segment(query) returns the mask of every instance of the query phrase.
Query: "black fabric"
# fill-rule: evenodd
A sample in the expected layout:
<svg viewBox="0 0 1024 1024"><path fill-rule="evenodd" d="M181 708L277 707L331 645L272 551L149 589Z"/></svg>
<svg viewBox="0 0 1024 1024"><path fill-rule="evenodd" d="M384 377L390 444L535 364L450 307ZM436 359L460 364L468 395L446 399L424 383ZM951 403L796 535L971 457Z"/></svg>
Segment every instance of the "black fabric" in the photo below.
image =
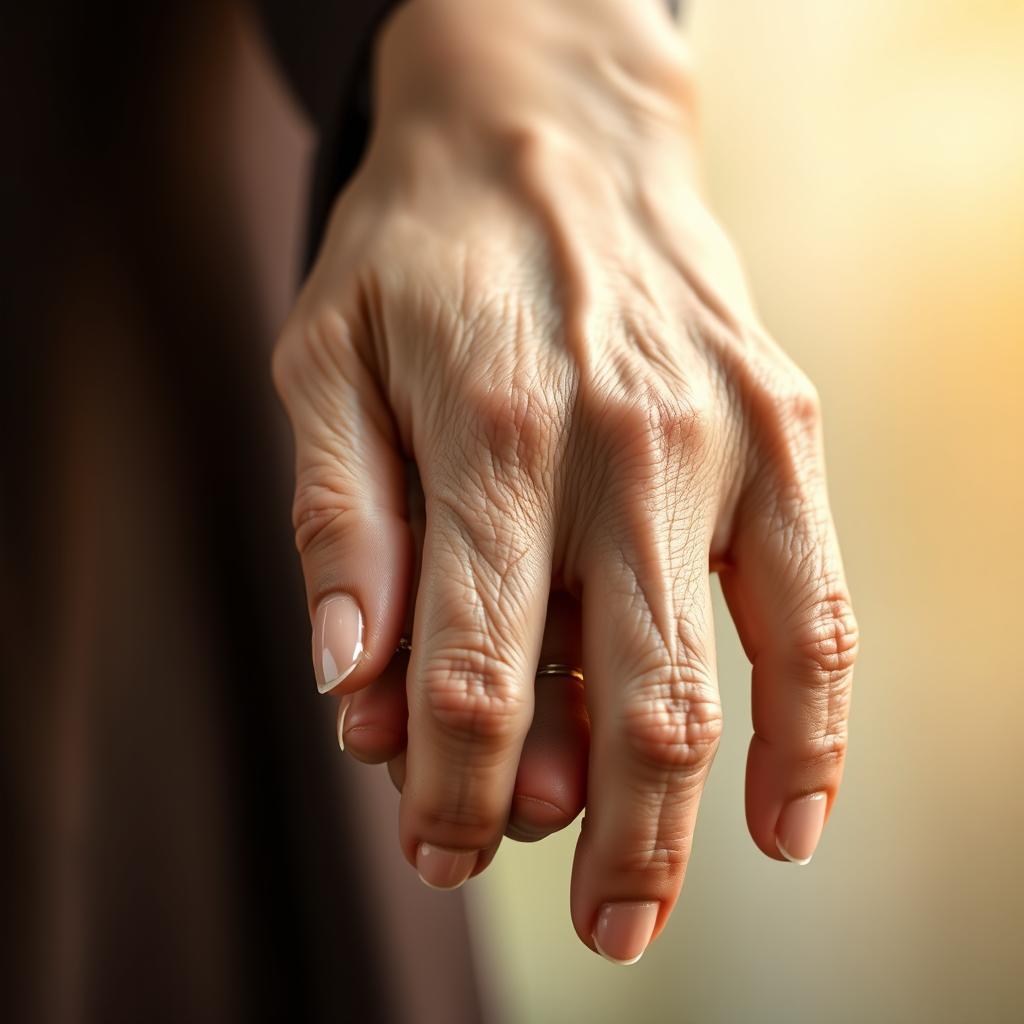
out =
<svg viewBox="0 0 1024 1024"><path fill-rule="evenodd" d="M345 107L353 101L356 69L363 64L379 24L401 0L308 0L298 4L289 0L256 0L256 4L280 62L296 94L320 131L325 132L337 123Z"/></svg>
<svg viewBox="0 0 1024 1024"><path fill-rule="evenodd" d="M12 1021L396 1021L388 936L380 935L360 879L359 824L322 738L324 715L309 679L308 624L290 527L288 434L269 384L267 327L254 320L245 249L220 180L189 173L189 93L202 100L190 66L197 38L223 23L227 5L114 3L99 11L70 1L15 5L6 15L0 73L8 118L2 193L5 273L0 321L0 628L5 941L0 967L0 1017Z"/></svg>

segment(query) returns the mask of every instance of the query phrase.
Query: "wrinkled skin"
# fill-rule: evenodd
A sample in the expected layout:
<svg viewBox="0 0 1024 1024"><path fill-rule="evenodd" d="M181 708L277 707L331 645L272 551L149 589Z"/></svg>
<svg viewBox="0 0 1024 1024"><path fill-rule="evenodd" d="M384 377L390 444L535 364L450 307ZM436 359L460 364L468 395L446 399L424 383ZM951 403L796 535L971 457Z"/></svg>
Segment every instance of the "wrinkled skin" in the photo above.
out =
<svg viewBox="0 0 1024 1024"><path fill-rule="evenodd" d="M841 779L856 631L826 496L818 400L813 387L758 323L733 249L702 204L695 186L692 88L685 50L657 5L421 0L401 9L384 30L378 51L376 129L367 157L336 206L323 249L277 347L273 374L297 436L295 519L311 612L332 592L354 594L365 616L365 649L357 667L332 694L343 701L346 749L365 761L388 761L401 793L400 842L412 865L420 843L478 853L471 874L485 869L504 833L533 840L567 824L587 804L573 871L571 910L577 933L589 946L601 906L619 901L655 901L660 932L682 885L700 794L721 733L708 572L716 570L753 669L753 738L749 750L746 809L751 836L765 855L782 861L775 832L785 805L809 794L824 794L830 811ZM538 662L581 662L587 680L534 679ZM422 494L409 499L407 462L417 466ZM412 656L393 652L411 622Z"/></svg>

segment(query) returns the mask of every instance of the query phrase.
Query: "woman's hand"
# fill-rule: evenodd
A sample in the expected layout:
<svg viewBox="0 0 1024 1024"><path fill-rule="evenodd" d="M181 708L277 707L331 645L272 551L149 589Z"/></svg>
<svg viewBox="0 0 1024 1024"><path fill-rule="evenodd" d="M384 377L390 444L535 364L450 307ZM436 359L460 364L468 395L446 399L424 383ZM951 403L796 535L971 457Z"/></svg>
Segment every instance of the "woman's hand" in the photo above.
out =
<svg viewBox="0 0 1024 1024"><path fill-rule="evenodd" d="M319 689L341 696L362 689L387 672L415 596L400 834L405 857L433 884L451 887L487 866L505 830L533 707L537 661L571 659L574 627L544 631L550 590L579 599L590 747L584 823L574 863L571 908L580 939L613 960L632 961L664 925L683 881L700 793L721 732L708 573L716 569L753 668L753 738L748 759L747 818L754 841L768 857L805 860L813 851L841 778L856 631L826 497L818 402L813 388L757 323L735 254L694 192L691 85L682 46L659 5L605 0L411 0L385 26L378 53L375 132L364 164L336 206L325 244L275 353L274 378L294 425L297 449L296 532L307 584ZM426 526L417 587L404 459L414 459L422 484Z"/></svg>

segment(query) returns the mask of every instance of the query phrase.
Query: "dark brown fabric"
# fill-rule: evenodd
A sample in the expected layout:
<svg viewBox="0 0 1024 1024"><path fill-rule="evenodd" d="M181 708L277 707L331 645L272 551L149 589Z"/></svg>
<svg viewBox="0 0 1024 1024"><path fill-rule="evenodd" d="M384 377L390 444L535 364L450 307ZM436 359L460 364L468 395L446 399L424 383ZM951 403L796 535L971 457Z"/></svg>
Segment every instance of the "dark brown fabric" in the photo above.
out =
<svg viewBox="0 0 1024 1024"><path fill-rule="evenodd" d="M2 675L5 925L0 1016L11 1021L472 1021L480 1019L461 901L425 891L394 854L393 809L367 804L361 770L341 763L329 710L311 683L308 622L289 522L290 459L288 429L269 386L268 358L273 326L260 320L253 254L243 240L220 75L237 13L223 3L95 6L61 3L17 6L10 14L0 63L8 125L2 199L5 255L0 354L0 668Z"/></svg>

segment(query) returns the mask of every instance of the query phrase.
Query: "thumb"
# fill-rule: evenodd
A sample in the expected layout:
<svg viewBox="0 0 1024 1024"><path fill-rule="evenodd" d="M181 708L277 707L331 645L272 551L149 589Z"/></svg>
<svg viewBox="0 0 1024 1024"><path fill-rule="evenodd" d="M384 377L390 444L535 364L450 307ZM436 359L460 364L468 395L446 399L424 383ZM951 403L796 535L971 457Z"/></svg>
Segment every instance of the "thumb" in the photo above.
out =
<svg viewBox="0 0 1024 1024"><path fill-rule="evenodd" d="M406 514L405 474L391 415L376 379L355 343L350 323L334 312L289 325L279 342L273 360L273 381L291 420L295 440L296 484L293 511L296 544L301 558L313 631L313 662L319 692L347 693L365 686L382 673L398 645L407 602L413 544Z"/></svg>

